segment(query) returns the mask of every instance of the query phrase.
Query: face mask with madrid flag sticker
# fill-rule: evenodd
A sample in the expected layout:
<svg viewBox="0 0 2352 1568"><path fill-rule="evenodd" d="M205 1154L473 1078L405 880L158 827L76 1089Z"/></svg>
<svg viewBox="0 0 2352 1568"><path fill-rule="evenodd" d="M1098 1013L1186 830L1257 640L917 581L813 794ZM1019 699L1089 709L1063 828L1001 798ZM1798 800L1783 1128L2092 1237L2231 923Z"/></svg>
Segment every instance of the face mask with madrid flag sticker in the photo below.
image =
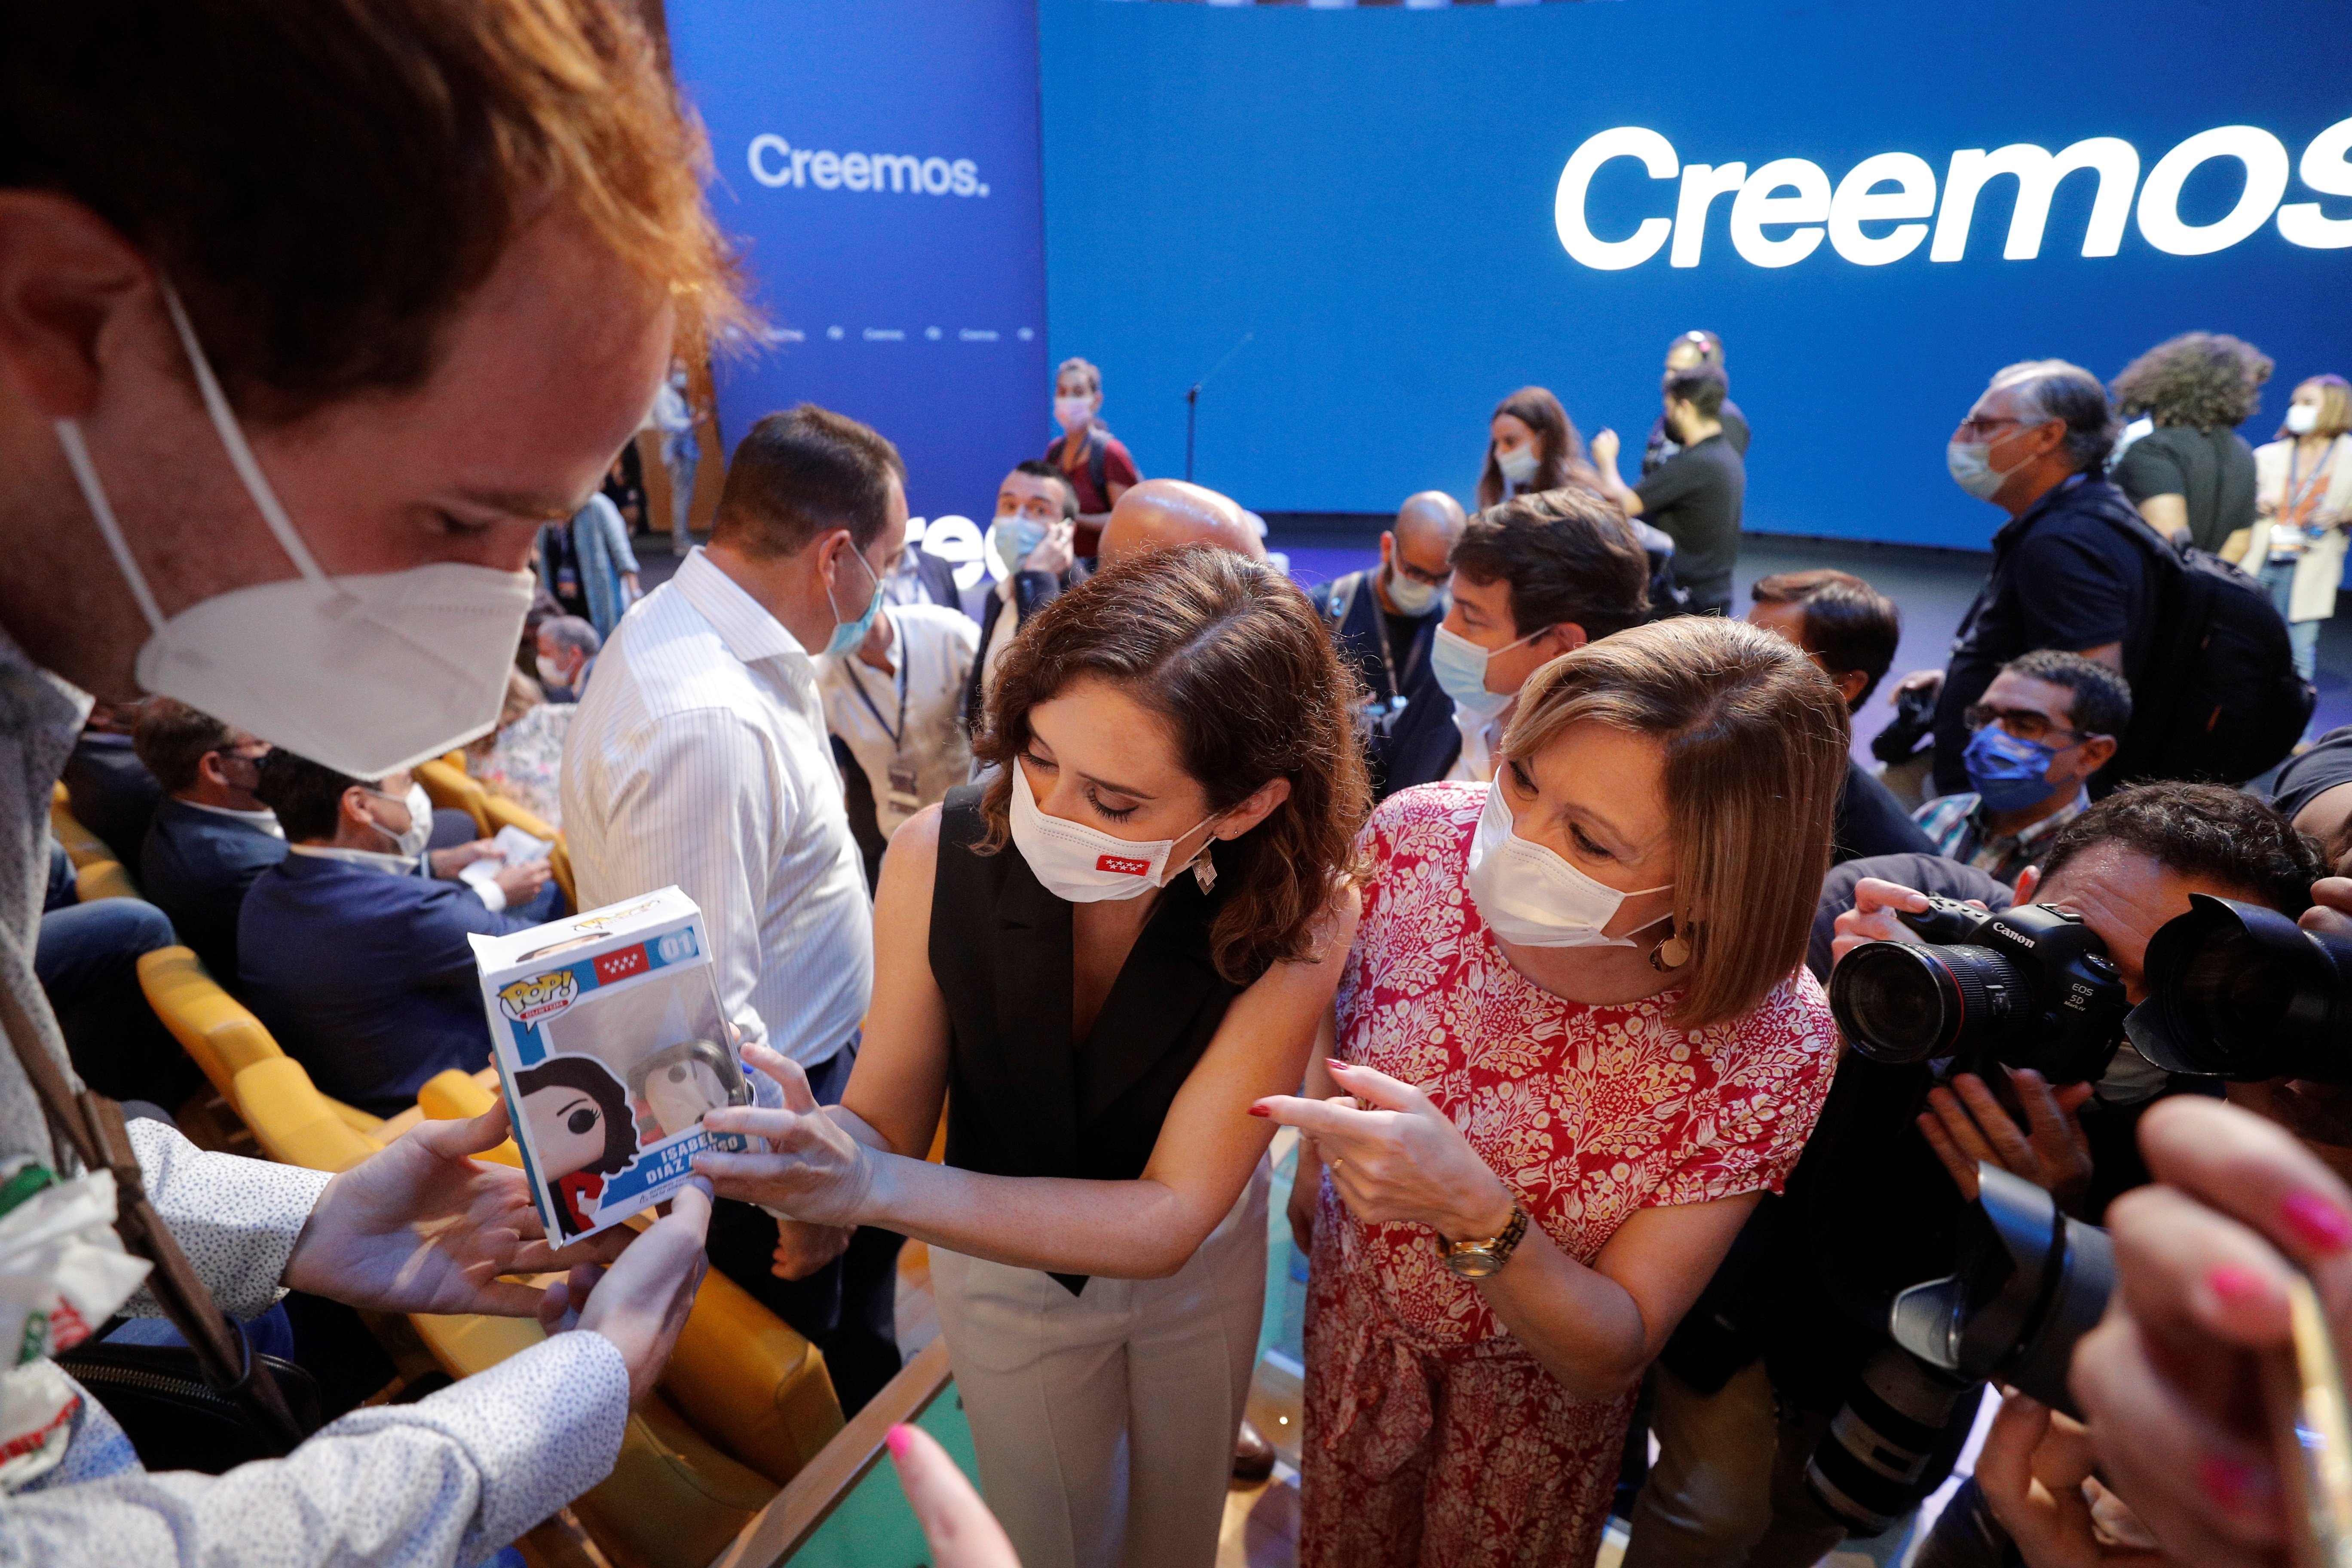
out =
<svg viewBox="0 0 2352 1568"><path fill-rule="evenodd" d="M1017 759L1013 763L1010 822L1013 841L1043 887L1056 897L1074 903L1134 899L1163 885L1175 846L1223 814L1214 814L1171 840L1131 841L1078 823L1044 815L1037 805L1024 767ZM1214 883L1205 839L1192 863L1205 892Z"/></svg>

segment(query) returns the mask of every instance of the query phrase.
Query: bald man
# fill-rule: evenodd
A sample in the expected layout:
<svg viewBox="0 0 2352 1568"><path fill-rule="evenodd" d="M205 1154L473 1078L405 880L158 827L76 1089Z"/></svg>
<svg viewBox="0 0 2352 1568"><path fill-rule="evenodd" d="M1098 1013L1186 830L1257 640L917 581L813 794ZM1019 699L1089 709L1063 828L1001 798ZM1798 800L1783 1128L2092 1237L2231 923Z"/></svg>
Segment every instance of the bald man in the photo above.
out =
<svg viewBox="0 0 2352 1568"><path fill-rule="evenodd" d="M1267 554L1245 510L1229 498L1203 487L1172 479L1148 479L1122 492L1104 527L1097 552L1103 568L1151 550L1192 543L1212 543L1260 561Z"/></svg>
<svg viewBox="0 0 2352 1568"><path fill-rule="evenodd" d="M1451 552L1466 522L1461 504L1450 494L1433 490L1412 495L1401 506L1391 529L1381 534L1379 565L1346 575L1311 593L1342 658L1353 662L1370 695L1364 716L1375 799L1390 792L1389 777L1403 714L1416 704L1440 715L1451 710L1431 670L1430 646L1446 608L1443 588L1449 576Z"/></svg>

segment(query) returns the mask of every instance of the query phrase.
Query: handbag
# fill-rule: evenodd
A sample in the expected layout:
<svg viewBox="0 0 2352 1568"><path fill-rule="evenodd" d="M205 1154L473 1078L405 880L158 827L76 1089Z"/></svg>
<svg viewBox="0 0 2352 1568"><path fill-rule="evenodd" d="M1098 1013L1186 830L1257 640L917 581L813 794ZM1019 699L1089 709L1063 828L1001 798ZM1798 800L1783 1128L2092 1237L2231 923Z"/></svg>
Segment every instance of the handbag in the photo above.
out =
<svg viewBox="0 0 2352 1568"><path fill-rule="evenodd" d="M207 1383L194 1351L187 1346L119 1343L94 1338L54 1358L122 1427L145 1468L152 1471L189 1470L218 1475L243 1464L281 1454L234 1396ZM254 1353L239 1328L251 1365L274 1380L305 1436L322 1426L320 1391L305 1369L276 1357Z"/></svg>
<svg viewBox="0 0 2352 1568"><path fill-rule="evenodd" d="M154 1463L138 1436L143 1428L160 1453L179 1439L173 1422L211 1418L216 1429L232 1416L242 1438L242 1458L278 1457L289 1452L320 1426L318 1391L309 1379L307 1418L289 1400L278 1369L299 1370L254 1352L241 1325L223 1312L151 1204L119 1103L85 1088L77 1089L42 1042L32 1018L12 991L0 984L0 1026L62 1149L69 1149L85 1168L109 1170L116 1179L117 1232L129 1252L152 1263L147 1287L185 1343L176 1347L111 1346L86 1342L58 1361L72 1374L76 1359L117 1391L111 1399L87 1384L124 1426L150 1468L227 1468L216 1461L187 1467Z"/></svg>

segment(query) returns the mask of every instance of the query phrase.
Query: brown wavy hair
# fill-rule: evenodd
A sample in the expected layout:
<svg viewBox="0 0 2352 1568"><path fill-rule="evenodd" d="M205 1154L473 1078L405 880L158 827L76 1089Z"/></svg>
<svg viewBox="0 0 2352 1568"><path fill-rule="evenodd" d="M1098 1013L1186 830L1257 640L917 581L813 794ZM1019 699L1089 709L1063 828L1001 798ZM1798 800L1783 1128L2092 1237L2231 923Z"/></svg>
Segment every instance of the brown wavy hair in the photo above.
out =
<svg viewBox="0 0 2352 1568"><path fill-rule="evenodd" d="M1363 695L1355 672L1340 661L1307 597L1277 569L1210 544L1157 550L1100 571L1025 622L997 668L974 755L1001 770L982 802L988 832L976 849L993 854L1008 842L1012 770L1031 742L1029 713L1084 676L1106 680L1164 720L1177 742L1181 765L1202 788L1213 811L1226 812L1276 777L1290 781L1290 795L1253 829L1218 847L1223 901L1210 940L1218 974L1238 986L1252 983L1275 963L1315 960L1315 931L1341 879L1355 874L1355 839L1370 811L1370 786L1353 714Z"/></svg>
<svg viewBox="0 0 2352 1568"><path fill-rule="evenodd" d="M2146 412L2158 425L2191 426L2203 430L2239 426L2259 407L2261 388L2274 370L2273 359L2234 336L2198 331L2182 334L2160 343L2135 360L2116 378L2110 389L2121 414L2128 418Z"/></svg>
<svg viewBox="0 0 2352 1568"><path fill-rule="evenodd" d="M1664 753L1663 787L1675 847L1675 922L1692 945L1674 1021L1692 1029L1745 1016L1795 971L1804 959L1820 887L1829 867L1832 817L1848 767L1849 720L1843 701L1825 673L1797 646L1742 621L1685 616L1635 627L1583 646L1545 665L1528 679L1501 747L1507 760L1528 760L1577 723L1595 722L1656 741Z"/></svg>
<svg viewBox="0 0 2352 1568"><path fill-rule="evenodd" d="M1489 427L1494 417L1508 414L1528 426L1537 435L1539 462L1536 474L1523 493L1549 491L1571 484L1597 489L1597 476L1588 464L1580 434L1555 395L1544 387L1532 385L1521 388L1500 402L1489 416ZM1489 509L1506 499L1507 487L1497 464L1491 435L1475 495L1478 510Z"/></svg>

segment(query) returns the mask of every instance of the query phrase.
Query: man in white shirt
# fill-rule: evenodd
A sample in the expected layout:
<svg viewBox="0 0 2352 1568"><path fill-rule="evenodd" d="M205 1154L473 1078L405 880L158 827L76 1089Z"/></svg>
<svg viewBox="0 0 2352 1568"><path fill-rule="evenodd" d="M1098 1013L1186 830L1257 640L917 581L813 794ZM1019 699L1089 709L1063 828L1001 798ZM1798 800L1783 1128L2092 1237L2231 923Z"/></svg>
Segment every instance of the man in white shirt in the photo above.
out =
<svg viewBox="0 0 2352 1568"><path fill-rule="evenodd" d="M702 909L715 949L722 1004L741 1034L787 1056L803 1068L820 1104L836 1102L856 1058L856 1034L871 995L873 960L870 900L846 814L818 682L818 656L859 648L880 609L879 587L907 530L902 463L889 441L856 421L807 405L759 420L733 454L709 546L691 552L672 579L632 609L605 647L567 738L562 773L563 812L582 907L594 908L675 884ZM709 1246L713 1262L821 1347L845 1411L855 1411L898 1369L894 1321L896 1236L863 1231L829 1262L796 1251L782 1258L777 1224L749 1205L725 1203L714 1213Z"/></svg>
<svg viewBox="0 0 2352 1568"><path fill-rule="evenodd" d="M1051 463L1028 459L1016 466L1001 485L991 537L996 582L982 602L979 639L982 654L972 665L966 686L965 709L969 728L977 731L983 721L986 686L995 668L1023 624L1072 584L1077 498L1068 479Z"/></svg>
<svg viewBox="0 0 2352 1568"><path fill-rule="evenodd" d="M971 739L961 719L966 686L978 648L978 631L971 618L956 609L928 604L885 605L856 654L821 659L820 685L830 734L849 755L844 772L850 822L864 858L869 887L876 883L882 850L901 823L971 776Z"/></svg>

